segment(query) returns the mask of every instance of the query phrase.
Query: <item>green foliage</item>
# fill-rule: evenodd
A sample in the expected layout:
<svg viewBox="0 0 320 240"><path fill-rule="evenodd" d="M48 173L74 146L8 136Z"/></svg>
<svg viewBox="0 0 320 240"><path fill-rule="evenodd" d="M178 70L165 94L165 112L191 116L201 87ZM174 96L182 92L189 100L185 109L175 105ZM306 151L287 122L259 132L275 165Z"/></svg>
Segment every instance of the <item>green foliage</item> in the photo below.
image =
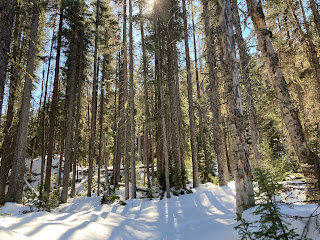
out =
<svg viewBox="0 0 320 240"><path fill-rule="evenodd" d="M179 196L179 191L175 190L172 192L174 196Z"/></svg>
<svg viewBox="0 0 320 240"><path fill-rule="evenodd" d="M253 213L255 215L261 216L258 221L248 222L241 217L240 220L241 223L235 227L238 232L241 239L268 239L291 240L298 239L294 229L289 229L288 226L289 224L283 220L279 207L275 201L275 196L283 186L277 182L279 176L278 176L270 171L268 171L262 168L256 168L255 171L255 179L258 183L258 191L256 192L259 202L260 202ZM256 227L257 231L253 231Z"/></svg>
<svg viewBox="0 0 320 240"><path fill-rule="evenodd" d="M252 223L246 221L245 219L238 215L238 218L241 223L234 228L238 231L238 232L240 239L241 240L248 240L246 239L254 240L253 235L250 231L249 229L252 224Z"/></svg>
<svg viewBox="0 0 320 240"><path fill-rule="evenodd" d="M126 205L126 203L120 200L120 196L116 195L117 194L112 194L110 195L104 194L101 200L101 204L111 204L116 202L117 203L119 204L117 205Z"/></svg>
<svg viewBox="0 0 320 240"><path fill-rule="evenodd" d="M25 214L30 212L39 211L46 211L50 212L51 210L52 209L57 207L61 201L60 191L56 188L52 193L48 194L44 192L38 196L33 191L32 193L30 189L27 189L24 193L25 197L23 203L28 205L30 209L28 210L24 210L23 213Z"/></svg>
<svg viewBox="0 0 320 240"><path fill-rule="evenodd" d="M34 203L34 206L40 210L49 211L50 213L50 209L56 208L59 204L61 201L60 191L57 189L56 189L51 193L49 194L45 193L41 194L38 198Z"/></svg>
<svg viewBox="0 0 320 240"><path fill-rule="evenodd" d="M212 175L210 172L208 175L214 185L219 185L219 181L217 177Z"/></svg>

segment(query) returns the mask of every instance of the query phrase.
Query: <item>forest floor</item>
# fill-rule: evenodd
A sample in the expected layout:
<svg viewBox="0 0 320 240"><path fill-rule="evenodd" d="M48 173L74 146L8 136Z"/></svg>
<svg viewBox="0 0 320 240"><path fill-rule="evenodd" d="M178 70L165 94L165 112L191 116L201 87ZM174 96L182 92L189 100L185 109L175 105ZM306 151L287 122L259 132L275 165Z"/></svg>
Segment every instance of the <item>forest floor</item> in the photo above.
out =
<svg viewBox="0 0 320 240"><path fill-rule="evenodd" d="M112 204L101 204L101 197L96 196L90 197L81 196L70 200L65 204L59 206L50 212L38 210L29 206L12 203L6 203L0 210L0 239L15 239L76 240L104 240L108 239L123 240L153 239L162 240L189 240L198 239L204 240L208 239L215 240L235 240L240 238L234 227L239 224L235 221L236 215L235 187L234 182L230 182L228 186L220 187L216 186L211 183L201 184L197 189L192 189L193 193L178 196L173 196L169 199L137 199L125 201L126 205ZM281 213L286 216L286 221L290 223L289 228L296 228L296 232L300 235L307 230L307 237L316 240L320 240L319 226L320 218L316 217L309 220L309 216L317 209L317 204L285 204L280 206ZM257 220L258 216L251 214L255 208L245 211L243 215L248 221ZM120 187L119 194L123 200L124 187ZM78 185L78 189L83 187L85 181L81 181ZM308 222L308 228L305 227Z"/></svg>

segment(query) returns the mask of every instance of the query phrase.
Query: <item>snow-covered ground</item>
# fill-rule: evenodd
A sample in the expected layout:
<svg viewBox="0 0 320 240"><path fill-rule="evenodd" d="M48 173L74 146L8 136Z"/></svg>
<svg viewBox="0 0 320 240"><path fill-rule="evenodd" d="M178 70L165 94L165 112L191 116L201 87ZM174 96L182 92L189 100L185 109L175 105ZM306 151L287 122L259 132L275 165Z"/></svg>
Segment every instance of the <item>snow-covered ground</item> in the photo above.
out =
<svg viewBox="0 0 320 240"><path fill-rule="evenodd" d="M8 203L0 209L0 240L9 239L73 240L104 240L108 239L117 240L137 240L141 239L170 240L192 240L196 239L203 240L234 240L239 239L237 232L234 228L238 224L235 219L235 187L232 181L228 186L220 187L216 186L211 183L203 184L198 188L194 189L192 194L185 194L178 197L172 195L170 199L156 199L150 200L146 198L142 199L127 200L124 206L116 204L101 205L101 197L77 197L51 211L31 212L23 215L23 211L29 211L30 207L12 203ZM317 205L313 204L306 205L300 204L280 205L281 212L287 217L286 221L291 223L290 227L296 228L299 235L307 229L309 239L320 240L319 224L320 218L314 217L309 221L308 228L304 229L311 214L317 215ZM84 196L86 180L85 174L81 174L80 182L77 183L77 193ZM39 166L40 159L36 159L32 186L36 186L39 178ZM243 217L248 221L258 220L258 216L252 215L254 208L245 211ZM117 193L123 198L125 188L121 187ZM54 162L53 174L57 174L57 158ZM293 191L294 195L300 194ZM283 193L286 197L289 193ZM86 172L84 167L81 171ZM139 194L138 198L143 195Z"/></svg>
<svg viewBox="0 0 320 240"><path fill-rule="evenodd" d="M109 239L121 239L126 240L135 239L158 239L162 240L181 239L194 239L233 240L240 239L233 227L237 225L235 219L235 199L234 182L221 188L208 183L193 190L193 194L188 194L161 200L138 199L126 201L127 205L121 206L116 204L108 205L100 205L100 197L80 197L60 206L51 212L35 212L23 214L22 210L29 210L26 206L10 203L1 208L0 213L9 213L0 217L0 239L39 239L43 240L72 239L80 240ZM291 216L297 216L308 217L316 208L316 204L311 205L301 205L281 206L281 212ZM288 218L291 226L297 228L297 233L301 234L308 218L300 219ZM316 222L314 218L310 224L308 237L315 240L320 239L319 233L316 229ZM253 208L245 212L243 216L250 221L256 220L258 216L252 216Z"/></svg>
<svg viewBox="0 0 320 240"><path fill-rule="evenodd" d="M123 206L113 205L100 205L100 197L80 197L75 199L51 212L36 212L25 214L20 213L27 208L19 204L8 203L1 209L1 213L8 213L12 215L0 217L0 239L6 239L4 234L17 234L11 239L19 239L20 236L25 236L31 239L44 239L48 240L65 239L122 239L126 240L133 239L228 239L237 239L237 232L233 229L235 222L235 196L233 184L220 188L211 184L206 184L194 190L194 194L183 195L169 199L157 200L139 199L126 201L127 205Z"/></svg>

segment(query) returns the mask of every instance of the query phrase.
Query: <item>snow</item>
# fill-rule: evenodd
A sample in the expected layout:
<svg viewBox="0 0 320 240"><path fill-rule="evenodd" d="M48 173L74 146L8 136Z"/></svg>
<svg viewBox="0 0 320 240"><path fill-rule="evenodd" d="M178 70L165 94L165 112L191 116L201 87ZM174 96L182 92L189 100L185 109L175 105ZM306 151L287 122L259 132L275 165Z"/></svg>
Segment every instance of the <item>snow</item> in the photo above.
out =
<svg viewBox="0 0 320 240"><path fill-rule="evenodd" d="M80 240L84 239L97 240L105 239L118 240L138 240L142 239L179 240L209 239L214 240L234 240L239 239L238 234L234 227L240 224L235 220L236 216L235 184L231 181L228 186L218 187L211 183L201 184L197 189L192 189L193 193L181 195L177 197L172 195L171 199L151 199L143 198L144 192L137 191L137 199L125 201L127 205L111 204L101 205L101 198L94 193L92 197L85 197L87 179L86 175L87 167L79 167L79 180L76 184L76 193L81 196L74 199L69 199L68 203L61 205L50 212L42 211L37 212L36 208L30 209L30 207L9 202L0 208L0 240L8 239L61 240ZM320 219L319 215L310 219L308 228L304 229L310 215L318 215L317 204L302 204L304 197L299 188L304 185L294 180L285 182L287 187L298 186L297 189L282 192L277 199L285 200L288 204L280 204L280 211L285 216L285 220L291 224L288 228L296 228L296 232L300 235L303 231L308 230L307 237L316 240L320 240L320 235L318 223ZM41 158L37 158L34 162L32 186L36 187L39 183L40 166ZM256 208L251 208L243 213L243 217L250 222L258 220L259 216L252 214ZM57 178L59 156L55 156L52 172ZM124 201L124 189L122 185L117 193ZM101 182L105 181L103 172ZM26 161L27 168L31 161ZM147 190L143 187L138 188L142 190ZM52 181L53 187L56 182ZM192 183L187 186L192 186Z"/></svg>
<svg viewBox="0 0 320 240"><path fill-rule="evenodd" d="M31 239L44 239L48 240L52 239L123 239L127 240L134 239L195 239L201 237L201 239L237 239L237 233L233 228L235 221L235 201L234 184L229 184L231 185L220 188L211 184L207 184L195 189L193 194L181 195L178 197L173 196L169 199L157 200L139 199L127 200L125 206L111 205L100 205L100 197L78 197L50 212L33 212L26 214L21 213L27 208L22 205L11 203L7 203L0 211L0 213L8 213L11 215L0 217L0 239L20 239L13 237L6 237L5 234L14 233L20 234Z"/></svg>

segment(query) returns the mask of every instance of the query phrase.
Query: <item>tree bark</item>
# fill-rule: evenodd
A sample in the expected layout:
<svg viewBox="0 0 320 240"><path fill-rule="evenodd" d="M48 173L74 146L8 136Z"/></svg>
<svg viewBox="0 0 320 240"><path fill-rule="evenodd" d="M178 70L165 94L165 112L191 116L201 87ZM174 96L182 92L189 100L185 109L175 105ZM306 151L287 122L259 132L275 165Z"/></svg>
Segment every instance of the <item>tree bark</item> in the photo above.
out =
<svg viewBox="0 0 320 240"><path fill-rule="evenodd" d="M70 169L70 165L72 162L72 147L73 129L73 125L74 105L76 85L77 67L77 53L79 41L78 31L79 29L79 20L77 16L75 20L75 25L73 31L73 39L71 43L71 65L70 70L71 72L68 81L67 95L69 99L67 105L66 131L65 140L65 159L64 166L63 183L63 187L61 195L61 199L63 203L67 202L68 197L68 193L70 174L69 175Z"/></svg>
<svg viewBox="0 0 320 240"><path fill-rule="evenodd" d="M200 144L204 152L205 167L203 173L204 181L207 182L209 178L208 176L209 162L208 153L206 145L206 137L204 127L205 129L203 118L203 110L202 106L203 102L201 98L199 79L198 61L197 57L197 53L196 36L195 38L196 33L194 20L194 16L193 3L191 3L192 20L193 38L194 51L195 65L195 75L196 79L197 95L197 100L199 119L199 124L200 140Z"/></svg>
<svg viewBox="0 0 320 240"><path fill-rule="evenodd" d="M12 152L9 150L12 143L12 133L13 133L12 129L14 114L14 106L16 99L16 90L18 85L20 85L20 70L17 70L15 66L11 65L10 82L10 87L8 100L7 113L6 120L3 132L4 132L4 139L2 144L1 153L0 179L0 205L4 205L6 201L5 196L5 189L9 171L12 165L12 162L8 160L11 159ZM13 63L16 64L18 56L19 50L22 52L22 49L19 49L19 40L21 40L21 36L20 23L21 20L19 11L17 11L16 18L15 26L13 36L15 40L14 45L13 43L12 58Z"/></svg>
<svg viewBox="0 0 320 240"><path fill-rule="evenodd" d="M320 16L319 11L317 7L317 5L315 1L316 0L309 0L310 8L311 8L314 21L319 37L320 39Z"/></svg>
<svg viewBox="0 0 320 240"><path fill-rule="evenodd" d="M127 1L125 0L123 2L123 39L121 53L121 62L119 80L119 94L118 107L119 117L117 133L116 148L116 153L115 166L113 175L114 179L114 188L116 188L120 179L120 172L121 158L122 152L124 145L124 130L126 122L125 123L126 115L127 91L127 13L126 15L127 9Z"/></svg>
<svg viewBox="0 0 320 240"><path fill-rule="evenodd" d="M79 59L78 58L79 63L79 67L77 75L78 79L77 84L77 94L76 96L77 100L75 126L74 146L74 150L72 168L72 177L71 194L71 198L75 198L75 193L76 173L76 167L79 160L78 161L79 155L79 143L80 129L79 124L80 126L81 110L81 97L83 78L83 65L82 61L83 57L83 34L81 31L80 36Z"/></svg>
<svg viewBox="0 0 320 240"><path fill-rule="evenodd" d="M272 80L272 84L278 101L287 130L298 159L309 189L308 194L309 199L318 201L320 197L320 184L319 161L318 156L311 151L305 139L301 123L299 118L298 113L293 104L289 92L279 61L278 57L273 48L270 32L267 28L262 6L261 1L257 2L256 0L246 0L248 8L254 27L257 36L258 48L262 53Z"/></svg>
<svg viewBox="0 0 320 240"><path fill-rule="evenodd" d="M227 101L227 116L230 138L230 154L235 171L236 199L236 203L237 213L241 215L243 211L253 206L254 203L251 168L249 162L244 131L243 114L242 114L240 93L238 89L238 85L239 81L238 78L237 63L235 49L235 43L233 39L234 32L233 31L233 21L232 17L231 4L230 0L223 0L220 16L221 42L222 55L223 53L222 65L225 77L225 87L227 95L226 99Z"/></svg>
<svg viewBox="0 0 320 240"><path fill-rule="evenodd" d="M214 139L215 149L217 157L218 168L219 186L227 185L229 179L228 174L226 152L223 143L223 130L220 123L221 115L220 105L219 98L218 87L215 70L216 64L215 53L213 44L214 40L212 34L209 23L208 0L202 0L203 8L203 15L205 26L206 41L207 53L207 61L209 68L210 93L211 109L213 116L212 120L214 135Z"/></svg>
<svg viewBox="0 0 320 240"><path fill-rule="evenodd" d="M89 149L89 160L88 181L88 189L87 196L91 197L92 188L93 170L93 160L95 153L95 146L96 130L96 126L97 104L97 91L98 73L97 68L98 70L98 38L99 14L100 0L97 0L96 5L96 11L95 32L94 54L94 65L93 84L92 82L93 88L92 92L91 119L91 128L90 132Z"/></svg>
<svg viewBox="0 0 320 240"><path fill-rule="evenodd" d="M14 160L12 169L12 173L10 179L8 193L7 197L9 201L21 203L22 197L24 182L25 160L28 130L29 118L30 103L31 99L32 83L32 78L34 71L34 65L36 53L36 46L38 34L38 28L39 24L40 12L38 1L33 1L33 11L32 20L30 28L30 35L28 57L24 86L22 101L19 118L19 124L18 128L17 139L14 152Z"/></svg>
<svg viewBox="0 0 320 240"><path fill-rule="evenodd" d="M236 42L238 46L240 58L241 75L243 84L244 84L246 95L246 103L249 123L250 127L250 131L252 140L252 146L255 158L258 161L260 161L262 157L259 151L260 142L259 138L257 122L256 119L257 119L256 112L253 100L252 88L250 75L249 68L249 57L245 40L243 39L240 20L238 9L237 1L232 0L232 6L233 14L235 29L235 36Z"/></svg>
<svg viewBox="0 0 320 240"><path fill-rule="evenodd" d="M4 90L6 79L7 68L9 59L10 47L11 40L14 21L15 14L15 10L17 5L17 0L0 0L0 123L1 125L2 109L4 94Z"/></svg>
<svg viewBox="0 0 320 240"><path fill-rule="evenodd" d="M53 150L55 130L56 116L58 103L59 87L59 80L60 64L61 46L62 42L61 37L62 37L63 17L64 19L63 13L64 9L63 2L64 0L61 2L60 11L59 25L58 32L57 45L57 49L55 65L55 70L53 88L52 96L51 107L49 115L49 121L48 144L48 150L46 170L46 174L44 190L48 194L50 193L51 183L51 174L52 164Z"/></svg>
<svg viewBox="0 0 320 240"><path fill-rule="evenodd" d="M184 40L185 46L186 60L187 76L188 94L189 116L190 126L191 148L192 157L193 179L193 186L194 188L199 186L198 177L198 170L197 149L196 143L195 122L194 117L193 98L193 94L191 76L191 67L190 60L189 45L188 40L189 42L188 29L186 11L186 5L185 0L182 0L183 11L184 33Z"/></svg>
<svg viewBox="0 0 320 240"><path fill-rule="evenodd" d="M306 32L303 31L299 20L294 7L295 6L292 0L287 0L288 7L291 9L292 14L295 21L300 34L300 41L305 44L305 50L308 57L308 60L314 71L316 80L316 85L319 91L320 89L320 67L319 60L317 55L317 51L314 44L312 39L312 35L309 28L309 24L307 22L306 17L303 6L301 0L300 1L301 8L302 12L304 25L306 30ZM320 99L319 95L315 96L319 99Z"/></svg>
<svg viewBox="0 0 320 240"><path fill-rule="evenodd" d="M170 119L171 134L172 153L175 165L174 170L174 182L176 189L180 189L182 185L181 184L181 163L179 133L178 125L177 95L175 79L174 68L174 46L175 42L174 25L174 20L173 15L171 12L167 30L167 66L169 87ZM173 9L172 6L170 6L170 9Z"/></svg>
<svg viewBox="0 0 320 240"><path fill-rule="evenodd" d="M164 104L165 102L163 92L162 74L163 68L162 69L163 63L163 52L160 48L161 44L160 36L161 36L160 26L159 28L158 23L159 19L156 19L155 26L156 44L155 61L158 62L157 67L159 86L160 109L161 125L163 145L164 167L165 175L166 193L166 197L170 199L170 191L169 170L169 158L168 151L166 127L166 122ZM155 9L156 17L159 13L159 6L155 4Z"/></svg>
<svg viewBox="0 0 320 240"><path fill-rule="evenodd" d="M134 95L135 97L134 88L134 81L133 77L134 71L133 48L133 27L132 6L132 0L129 0L129 37L130 45L129 43L130 61L130 122L131 144L131 151L130 149L131 155L131 197L132 199L136 198L136 171L135 162L135 132L134 111Z"/></svg>

